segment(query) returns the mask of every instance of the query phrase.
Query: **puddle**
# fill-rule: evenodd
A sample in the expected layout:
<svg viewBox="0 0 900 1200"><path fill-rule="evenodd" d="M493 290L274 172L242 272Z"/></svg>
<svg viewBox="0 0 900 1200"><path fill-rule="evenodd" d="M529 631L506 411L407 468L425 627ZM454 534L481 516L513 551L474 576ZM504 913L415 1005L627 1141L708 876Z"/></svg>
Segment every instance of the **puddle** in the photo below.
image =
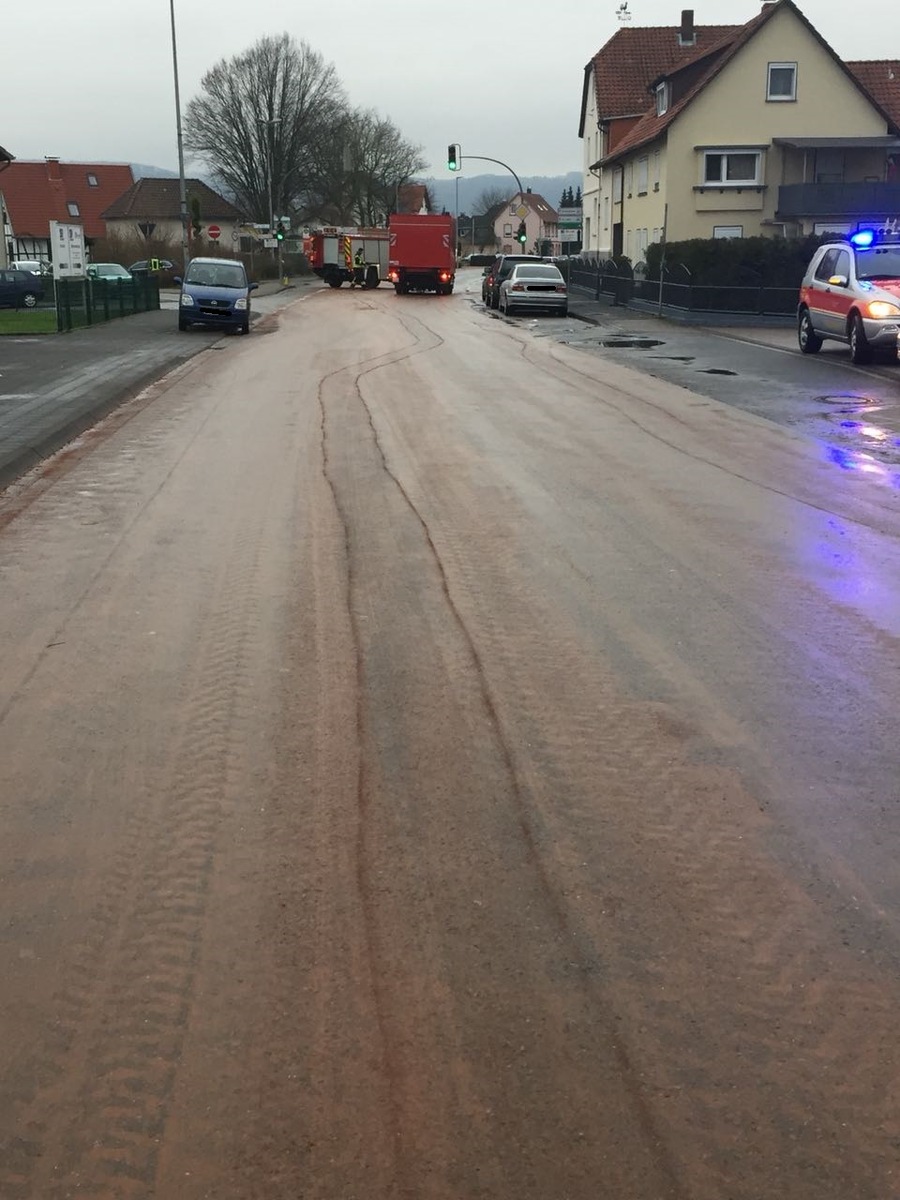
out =
<svg viewBox="0 0 900 1200"><path fill-rule="evenodd" d="M626 336L613 338L601 341L601 345L607 348L615 348L638 349L644 350L653 348L665 344L661 340L639 337L630 337Z"/></svg>
<svg viewBox="0 0 900 1200"><path fill-rule="evenodd" d="M730 376L736 376L738 373L729 369L719 368L707 368L700 370L700 373L705 373L713 375Z"/></svg>
<svg viewBox="0 0 900 1200"><path fill-rule="evenodd" d="M835 403L853 406L844 409L846 411L857 411L869 405L880 404L881 402L872 397L855 393L841 393L839 394L825 394L814 398L817 402L826 403Z"/></svg>

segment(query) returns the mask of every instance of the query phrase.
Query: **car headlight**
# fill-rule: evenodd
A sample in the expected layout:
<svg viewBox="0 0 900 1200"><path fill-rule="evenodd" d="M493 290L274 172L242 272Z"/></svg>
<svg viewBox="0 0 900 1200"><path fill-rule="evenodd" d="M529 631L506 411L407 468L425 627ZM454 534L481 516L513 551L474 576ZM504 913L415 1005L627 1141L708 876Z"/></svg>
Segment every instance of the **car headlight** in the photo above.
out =
<svg viewBox="0 0 900 1200"><path fill-rule="evenodd" d="M181 306L185 306L185 307L194 305L194 301L192 296L186 293L182 293L181 298Z"/></svg>
<svg viewBox="0 0 900 1200"><path fill-rule="evenodd" d="M237 299L234 305L234 310L245 310L247 307L247 297L242 297Z"/></svg>
<svg viewBox="0 0 900 1200"><path fill-rule="evenodd" d="M868 303L867 307L869 316L876 319L883 319L900 316L900 307L890 302L881 300L873 300Z"/></svg>

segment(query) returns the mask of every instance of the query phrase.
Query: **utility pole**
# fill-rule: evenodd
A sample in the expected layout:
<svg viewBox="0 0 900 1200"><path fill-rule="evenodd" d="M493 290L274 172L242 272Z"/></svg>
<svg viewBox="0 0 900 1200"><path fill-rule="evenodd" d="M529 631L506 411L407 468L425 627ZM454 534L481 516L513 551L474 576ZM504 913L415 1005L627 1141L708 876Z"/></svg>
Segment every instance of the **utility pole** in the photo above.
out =
<svg viewBox="0 0 900 1200"><path fill-rule="evenodd" d="M268 152L267 156L268 192L268 208L270 220L269 226L271 239L275 239L274 184L274 125L281 123L281 118L271 117L267 119L259 119L258 124L268 126ZM277 267L279 279L281 275L280 243L276 243L273 254Z"/></svg>
<svg viewBox="0 0 900 1200"><path fill-rule="evenodd" d="M174 0L170 0L170 10L174 81L179 179L179 199L182 239L182 271L186 274L190 258L189 223L184 165L183 137L180 104Z"/></svg>

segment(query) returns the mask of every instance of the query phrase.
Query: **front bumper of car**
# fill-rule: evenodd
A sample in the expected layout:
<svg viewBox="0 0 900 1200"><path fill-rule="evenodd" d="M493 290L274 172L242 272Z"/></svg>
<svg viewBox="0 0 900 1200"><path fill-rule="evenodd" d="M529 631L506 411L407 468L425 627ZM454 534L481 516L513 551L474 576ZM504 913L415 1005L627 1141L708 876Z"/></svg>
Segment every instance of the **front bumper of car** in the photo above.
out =
<svg viewBox="0 0 900 1200"><path fill-rule="evenodd" d="M224 328L245 326L249 320L249 302L247 297L240 297L234 300L217 296L193 295L182 292L180 304L180 319L196 324Z"/></svg>

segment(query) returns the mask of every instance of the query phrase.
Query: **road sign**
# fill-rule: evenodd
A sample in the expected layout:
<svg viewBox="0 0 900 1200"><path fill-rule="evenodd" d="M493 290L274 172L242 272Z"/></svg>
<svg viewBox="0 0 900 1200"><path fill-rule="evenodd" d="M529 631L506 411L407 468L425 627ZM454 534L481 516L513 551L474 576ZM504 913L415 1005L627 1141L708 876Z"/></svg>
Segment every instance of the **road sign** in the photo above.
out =
<svg viewBox="0 0 900 1200"><path fill-rule="evenodd" d="M220 227L217 225L210 225L207 230L209 238L215 241L220 237L221 231Z"/></svg>
<svg viewBox="0 0 900 1200"><path fill-rule="evenodd" d="M275 248L278 244L277 240L273 237L268 237L263 239L263 246L266 248Z"/></svg>

